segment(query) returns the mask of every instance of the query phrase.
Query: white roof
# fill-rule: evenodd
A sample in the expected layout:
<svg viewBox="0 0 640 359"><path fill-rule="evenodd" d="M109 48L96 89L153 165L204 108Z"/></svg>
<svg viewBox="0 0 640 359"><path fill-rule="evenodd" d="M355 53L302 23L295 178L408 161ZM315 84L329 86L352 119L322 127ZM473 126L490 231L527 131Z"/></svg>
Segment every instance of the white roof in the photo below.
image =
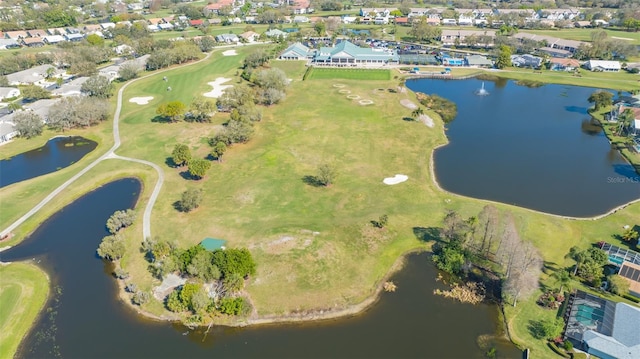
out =
<svg viewBox="0 0 640 359"><path fill-rule="evenodd" d="M640 119L634 119L634 128L636 129L640 129Z"/></svg>
<svg viewBox="0 0 640 359"><path fill-rule="evenodd" d="M590 60L588 61L590 69L591 68L595 68L600 67L606 69L621 69L621 65L619 61L614 61L594 60Z"/></svg>
<svg viewBox="0 0 640 359"><path fill-rule="evenodd" d="M55 43L65 41L65 38L61 35L51 35L49 36L45 36L44 39L46 42L51 43Z"/></svg>

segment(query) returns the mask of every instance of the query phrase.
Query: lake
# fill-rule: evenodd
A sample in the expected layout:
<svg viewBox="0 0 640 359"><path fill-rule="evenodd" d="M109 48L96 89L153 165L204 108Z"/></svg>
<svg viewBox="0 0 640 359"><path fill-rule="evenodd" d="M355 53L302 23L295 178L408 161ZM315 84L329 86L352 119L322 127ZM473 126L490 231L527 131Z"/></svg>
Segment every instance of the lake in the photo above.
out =
<svg viewBox="0 0 640 359"><path fill-rule="evenodd" d="M205 336L206 329L191 330L177 323L158 322L144 319L117 299L117 287L110 264L97 257L95 251L106 231L105 222L114 211L133 207L142 188L137 180L123 179L105 185L75 201L44 222L31 236L17 246L0 254L1 261L34 260L50 274L53 294L46 305L45 315L40 316L31 332L24 341L18 356L25 358L61 357L68 358L180 358L209 358L213 357L260 358L483 358L487 348L479 348L479 337L492 338L502 327L498 320L498 307L492 304L472 305L459 303L433 294L434 288L444 288L443 284L436 281L437 272L426 254L409 255L404 268L391 278L399 288L395 293L384 293L379 301L363 314L348 318L305 323L264 325L244 328L212 327ZM499 358L521 358L520 351L504 340L488 339L489 345L497 347Z"/></svg>
<svg viewBox="0 0 640 359"><path fill-rule="evenodd" d="M97 143L79 136L72 136L70 137L56 137L49 140L44 146L0 161L0 188L22 181L53 172L69 166L78 161L97 147Z"/></svg>
<svg viewBox="0 0 640 359"><path fill-rule="evenodd" d="M489 96L478 96L474 94L482 85L482 81L476 79L462 80L444 80L418 79L407 81L406 86L416 92L439 95L455 102L458 107L458 116L445 129L450 143L434 152L434 165L437 181L447 191L471 197L496 201L554 214L578 217L587 217L603 214L610 210L640 197L640 177L619 153L612 149L602 129L592 123L587 111L590 105L586 100L595 89L562 85L546 85L536 88L520 86L511 81L483 82Z"/></svg>

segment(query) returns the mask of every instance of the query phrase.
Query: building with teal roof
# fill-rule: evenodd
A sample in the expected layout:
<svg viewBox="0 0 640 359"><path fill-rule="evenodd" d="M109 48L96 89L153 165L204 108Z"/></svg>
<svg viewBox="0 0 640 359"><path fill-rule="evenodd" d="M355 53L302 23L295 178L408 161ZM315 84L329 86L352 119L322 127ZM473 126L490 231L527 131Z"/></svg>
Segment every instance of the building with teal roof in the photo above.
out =
<svg viewBox="0 0 640 359"><path fill-rule="evenodd" d="M201 241L200 245L208 251L224 250L227 241L226 240L213 238L208 237Z"/></svg>
<svg viewBox="0 0 640 359"><path fill-rule="evenodd" d="M318 50L311 49L300 43L293 44L283 51L279 58L285 60L309 60L314 65L345 66L398 64L400 59L396 51L387 49L377 49L360 47L350 42L345 40L332 47L322 47Z"/></svg>

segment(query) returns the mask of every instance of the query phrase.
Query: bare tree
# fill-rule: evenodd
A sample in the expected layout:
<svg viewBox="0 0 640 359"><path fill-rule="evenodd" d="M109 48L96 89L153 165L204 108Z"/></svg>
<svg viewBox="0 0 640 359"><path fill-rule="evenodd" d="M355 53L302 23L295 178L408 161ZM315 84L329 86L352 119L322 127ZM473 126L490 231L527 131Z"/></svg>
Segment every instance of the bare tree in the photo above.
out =
<svg viewBox="0 0 640 359"><path fill-rule="evenodd" d="M479 252L486 257L490 254L492 245L497 232L499 232L500 222L500 216L497 208L492 205L486 205L479 214L478 218L480 229L481 239L482 237Z"/></svg>
<svg viewBox="0 0 640 359"><path fill-rule="evenodd" d="M517 306L517 301L521 296L525 297L529 295L538 288L538 283L541 272L543 261L537 249L530 242L523 242L518 248L515 255L517 261L512 265L511 272L505 281L503 291L504 293L509 295L513 300L513 306Z"/></svg>

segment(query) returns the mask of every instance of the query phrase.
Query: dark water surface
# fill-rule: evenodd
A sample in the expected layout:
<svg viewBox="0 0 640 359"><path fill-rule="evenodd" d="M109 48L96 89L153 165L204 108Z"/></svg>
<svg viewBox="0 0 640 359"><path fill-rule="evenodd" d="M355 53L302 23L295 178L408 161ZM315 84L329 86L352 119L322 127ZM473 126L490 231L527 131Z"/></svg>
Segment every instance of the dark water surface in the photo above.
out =
<svg viewBox="0 0 640 359"><path fill-rule="evenodd" d="M302 324L285 324L243 328L213 327L205 337L204 330L191 331L181 325L147 320L137 315L118 300L116 281L110 276L111 267L96 256L95 251L102 237L106 235L105 222L114 211L133 207L140 190L140 183L130 178L108 184L86 195L62 210L44 223L24 242L0 255L1 261L34 260L49 272L56 295L46 303L48 307L22 345L20 357L37 358L58 356L66 358L351 358L483 358L484 351L478 345L478 337L496 333L499 327L497 306L485 304L476 306L459 303L433 295L433 290L443 285L435 281L437 273L426 255L413 255L408 258L405 268L392 278L399 288L397 292L384 294L379 302L362 315L344 319ZM520 358L520 351L504 341L492 341L498 349L498 358Z"/></svg>
<svg viewBox="0 0 640 359"><path fill-rule="evenodd" d="M50 139L44 146L0 161L0 188L15 183L36 177L56 171L66 167L80 160L87 154L96 148L97 143L78 136L70 137L58 137Z"/></svg>
<svg viewBox="0 0 640 359"><path fill-rule="evenodd" d="M555 214L582 217L598 215L640 197L640 177L618 152L612 149L601 128L593 125L587 112L589 105L587 98L596 89L573 86L550 85L534 88L516 85L513 81L485 82L485 89L491 94L479 97L473 93L481 88L481 80L436 80L422 79L407 81L407 86L414 91L439 95L455 102L458 107L458 117L446 127L450 143L434 152L436 177L441 186L448 191L472 197L497 201Z"/></svg>

